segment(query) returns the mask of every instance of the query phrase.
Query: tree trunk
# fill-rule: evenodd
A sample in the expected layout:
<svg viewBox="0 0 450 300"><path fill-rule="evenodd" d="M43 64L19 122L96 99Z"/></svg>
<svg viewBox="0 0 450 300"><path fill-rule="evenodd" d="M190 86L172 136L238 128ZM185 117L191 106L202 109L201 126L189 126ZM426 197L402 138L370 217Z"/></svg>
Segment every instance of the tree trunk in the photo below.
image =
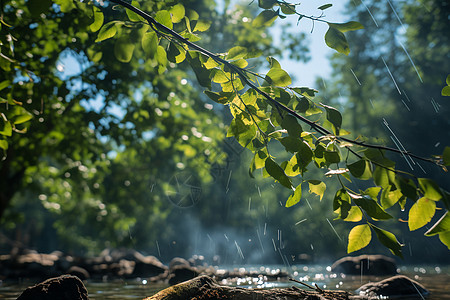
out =
<svg viewBox="0 0 450 300"><path fill-rule="evenodd" d="M349 298L349 294L344 291L332 291L328 290L306 291L295 287L275 289L249 289L236 287L224 286L217 284L214 280L207 276L200 276L188 281L167 288L152 296L143 300L174 300L197 299L195 300L220 299L246 300L250 299L259 300L317 300L333 299L337 300L360 299L358 298Z"/></svg>

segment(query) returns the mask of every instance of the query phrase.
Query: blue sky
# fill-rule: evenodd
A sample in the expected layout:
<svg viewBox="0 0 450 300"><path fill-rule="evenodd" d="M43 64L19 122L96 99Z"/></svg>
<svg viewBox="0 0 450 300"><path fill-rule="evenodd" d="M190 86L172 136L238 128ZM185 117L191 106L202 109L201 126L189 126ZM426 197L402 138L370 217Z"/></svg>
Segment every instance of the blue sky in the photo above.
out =
<svg viewBox="0 0 450 300"><path fill-rule="evenodd" d="M316 77L328 78L332 71L328 57L332 55L335 51L326 45L324 39L325 34L328 28L327 24L320 22L315 22L314 26L314 30L311 34L312 22L306 19L302 19L297 27L297 17L293 16L283 20L278 19L276 24L281 24L284 22L292 22L293 28L297 28L301 32L305 32L309 41L310 53L311 60L306 63L284 59L280 60L281 65L289 74L294 75L293 86L307 86L316 89L315 82ZM334 5L324 11L324 20L332 22L341 23L349 21L343 14L344 4L344 0L336 1L308 0L303 2L297 7L297 11L303 14L316 16L320 15L320 10L316 9L325 4L330 3ZM279 32L280 28L274 27L273 32Z"/></svg>

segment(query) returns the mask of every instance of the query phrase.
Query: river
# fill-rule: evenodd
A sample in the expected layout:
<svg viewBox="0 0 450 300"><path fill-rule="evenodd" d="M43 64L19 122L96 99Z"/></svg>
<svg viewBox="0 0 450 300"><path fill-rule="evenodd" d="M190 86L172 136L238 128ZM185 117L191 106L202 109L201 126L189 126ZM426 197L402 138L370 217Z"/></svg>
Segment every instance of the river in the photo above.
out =
<svg viewBox="0 0 450 300"><path fill-rule="evenodd" d="M312 285L315 283L320 287L324 289L336 289L345 290L355 294L355 290L363 284L384 279L383 277L361 276L343 276L329 272L326 265L300 265L287 268L280 266L246 266L247 270L257 270L261 268L269 268L274 271L278 269L287 271L293 278ZM90 299L142 299L150 296L168 286L159 284L159 285L147 283L146 279L135 279L131 280L118 280L110 282L95 282L89 281L85 282L86 286L88 290ZM450 300L450 266L403 266L399 268L400 273L419 282L427 288L431 293L427 300ZM0 282L0 299L16 299L27 286L34 284L33 282ZM288 287L292 285L296 285L300 288L305 288L295 283L283 281L271 282L261 282L256 279L248 278L242 278L232 284L250 288L261 288ZM417 299L422 299L419 295Z"/></svg>

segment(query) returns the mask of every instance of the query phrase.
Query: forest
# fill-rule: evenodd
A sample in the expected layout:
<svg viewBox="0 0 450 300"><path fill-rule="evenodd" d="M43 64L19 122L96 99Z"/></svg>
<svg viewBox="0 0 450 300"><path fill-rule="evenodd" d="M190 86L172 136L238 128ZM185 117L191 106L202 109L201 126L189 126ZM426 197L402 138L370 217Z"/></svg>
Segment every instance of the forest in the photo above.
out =
<svg viewBox="0 0 450 300"><path fill-rule="evenodd" d="M302 5L283 1L188 0L184 1L132 1L131 6L149 14L149 19L117 1L39 0L1 1L0 30L0 200L0 253L17 248L50 252L54 250L89 256L108 248L131 248L167 261L175 256L188 257L199 254L223 264L277 263L294 265L303 256L315 262L332 261L349 253L379 253L403 257L403 262L450 262L448 253L450 246L450 178L446 167L450 165L450 76L450 4L445 0L395 1L346 1L345 23L329 23L327 17L336 13L331 4L318 5L311 14L302 11ZM304 87L299 78L310 77L307 71L289 74L281 68L286 61L308 61L315 53L309 42L318 26L326 26L325 43L336 51L329 58L332 71L328 77L317 78L314 86Z"/></svg>

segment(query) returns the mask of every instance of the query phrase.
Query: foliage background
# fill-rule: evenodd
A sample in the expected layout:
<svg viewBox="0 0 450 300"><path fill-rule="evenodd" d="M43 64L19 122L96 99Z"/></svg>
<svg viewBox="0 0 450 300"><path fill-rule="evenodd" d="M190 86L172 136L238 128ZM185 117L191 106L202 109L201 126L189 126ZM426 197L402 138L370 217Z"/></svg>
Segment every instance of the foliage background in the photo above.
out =
<svg viewBox="0 0 450 300"><path fill-rule="evenodd" d="M345 255L349 228L346 224L333 221L335 215L329 207L334 195L327 192L321 202L318 197L306 196L299 206L284 208L288 194L266 178L249 178L247 167L251 158L236 142L224 136L230 117L224 110L206 100L187 64L167 65L168 71L162 73L157 67L157 58L149 58L137 47L131 63L120 63L115 59L112 40L95 44L96 33L92 33L93 13L91 7L82 2L61 0L44 2L19 0L2 4L1 51L0 66L3 70L0 79L3 103L0 109L13 123L15 131L4 135L8 145L0 168L1 180L0 197L2 208L1 235L4 252L13 247L35 248L44 251L61 250L73 253L95 253L106 247L132 247L167 260L174 256L189 256L193 254L220 255L222 263L278 262L294 264L302 252L311 255L317 261L332 260ZM425 156L441 152L450 133L447 115L448 105L440 95L448 67L448 4L444 1L423 1L428 13L411 1L395 9L405 24L399 23L389 3L380 4L374 1L368 7L381 26L373 26L371 17L362 5L349 4L349 18L359 20L367 28L349 35L352 51L348 58L337 54L333 59L334 77L323 87L323 80L317 83L323 102L342 107L349 130L389 142L390 132L379 125L385 117L406 148ZM259 12L255 5L207 1L182 1L183 5L196 11L202 20L211 20L211 28L202 35L201 45L218 53L237 45L262 50L265 55L279 56L288 53L297 59L307 59L306 42L299 38L296 43L274 44L267 28L255 28L242 18L253 19ZM447 257L448 249L437 241L424 238L399 224L393 230L407 248L405 260L426 262ZM146 1L142 8L148 11L157 11L175 4L168 1ZM80 71L66 76L61 70L67 58L78 60ZM442 186L449 186L449 177L440 171L422 166ZM381 56L385 59L403 93L399 94L387 73ZM106 20L121 19L123 11L104 9ZM423 81L419 84L416 72L398 41L408 50ZM374 242L365 252L387 252ZM327 184L329 190L339 189L331 179ZM177 179L188 180L188 185L177 185ZM7 122L2 121L3 131L7 133ZM362 84L355 84L354 73ZM27 120L28 111L34 117ZM257 68L263 61L255 61Z"/></svg>

